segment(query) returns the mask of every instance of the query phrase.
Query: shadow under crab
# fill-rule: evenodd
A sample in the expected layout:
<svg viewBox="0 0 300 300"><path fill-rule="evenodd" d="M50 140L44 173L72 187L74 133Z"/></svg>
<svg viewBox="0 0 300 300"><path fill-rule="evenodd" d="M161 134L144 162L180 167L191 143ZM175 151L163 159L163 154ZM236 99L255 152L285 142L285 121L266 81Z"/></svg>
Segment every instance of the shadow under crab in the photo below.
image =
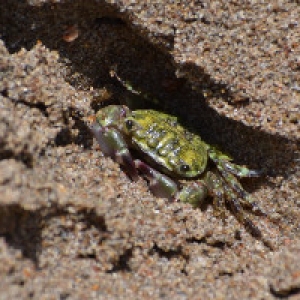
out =
<svg viewBox="0 0 300 300"><path fill-rule="evenodd" d="M111 105L100 109L91 121L90 128L98 142L103 153L122 165L132 180L136 180L140 173L149 183L149 188L155 196L189 203L196 207L200 207L209 195L213 200L213 205L216 213L224 217L224 210L227 206L241 224L255 237L263 240L266 245L270 247L269 243L264 239L260 230L252 221L250 215L245 212L245 208L256 214L266 216L249 194L243 188L238 179L242 177L254 177L259 176L259 172L247 168L233 163L231 158L214 147L207 144L197 135L184 128L174 116L154 110L130 110L126 105ZM143 161L133 158L131 150L138 152Z"/></svg>

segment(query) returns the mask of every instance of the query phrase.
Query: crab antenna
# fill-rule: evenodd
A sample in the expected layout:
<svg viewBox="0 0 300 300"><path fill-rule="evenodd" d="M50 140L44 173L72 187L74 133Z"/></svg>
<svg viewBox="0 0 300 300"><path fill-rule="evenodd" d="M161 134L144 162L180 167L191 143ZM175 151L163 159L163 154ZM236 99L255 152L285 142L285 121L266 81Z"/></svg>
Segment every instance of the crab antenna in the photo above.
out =
<svg viewBox="0 0 300 300"><path fill-rule="evenodd" d="M114 77L121 83L123 87L127 89L129 91L133 93L133 94L142 95L142 93L141 92L134 89L131 84L127 81L122 80L118 75L115 70L112 69L110 72L110 76L113 77Z"/></svg>
<svg viewBox="0 0 300 300"><path fill-rule="evenodd" d="M118 81L125 89L133 94L137 95L141 97L142 97L150 102L157 104L158 104L161 102L157 99L152 97L146 93L144 93L138 90L134 89L130 82L122 80L118 75L115 69L117 68L115 67L111 70L110 71L110 76L116 78Z"/></svg>

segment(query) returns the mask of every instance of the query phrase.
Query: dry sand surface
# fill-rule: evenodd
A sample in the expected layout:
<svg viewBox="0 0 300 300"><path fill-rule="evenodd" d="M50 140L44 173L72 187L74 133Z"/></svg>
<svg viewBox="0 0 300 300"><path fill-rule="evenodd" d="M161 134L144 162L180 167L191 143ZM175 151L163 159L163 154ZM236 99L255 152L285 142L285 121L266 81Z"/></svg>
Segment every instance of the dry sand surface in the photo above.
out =
<svg viewBox="0 0 300 300"><path fill-rule="evenodd" d="M300 1L144 1L106 1L0 0L0 283L0 299L292 299L300 299L300 159L299 154L300 120ZM243 180L243 185L267 213L269 217L251 216L273 248L254 238L228 211L225 221L215 216L211 204L202 209L193 209L189 204L173 203L153 197L143 179L133 183L115 162L103 156L86 125L86 119L104 104L122 102L133 96L109 75L112 69L138 89L158 99L156 106L181 118L183 122L209 143L217 145L232 155L235 161L264 172L260 178ZM137 99L142 107L152 105Z"/></svg>

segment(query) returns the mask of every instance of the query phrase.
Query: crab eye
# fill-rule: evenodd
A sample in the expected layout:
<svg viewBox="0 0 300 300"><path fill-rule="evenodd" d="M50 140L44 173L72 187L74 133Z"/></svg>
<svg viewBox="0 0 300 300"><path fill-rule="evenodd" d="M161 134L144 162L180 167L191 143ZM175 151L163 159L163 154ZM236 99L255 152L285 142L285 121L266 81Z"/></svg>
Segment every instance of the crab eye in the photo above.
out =
<svg viewBox="0 0 300 300"><path fill-rule="evenodd" d="M134 126L134 122L130 119L128 120L126 120L125 123L126 127L128 130L132 130L133 126Z"/></svg>
<svg viewBox="0 0 300 300"><path fill-rule="evenodd" d="M190 166L186 164L184 164L180 166L180 171L183 172L188 172L190 170Z"/></svg>

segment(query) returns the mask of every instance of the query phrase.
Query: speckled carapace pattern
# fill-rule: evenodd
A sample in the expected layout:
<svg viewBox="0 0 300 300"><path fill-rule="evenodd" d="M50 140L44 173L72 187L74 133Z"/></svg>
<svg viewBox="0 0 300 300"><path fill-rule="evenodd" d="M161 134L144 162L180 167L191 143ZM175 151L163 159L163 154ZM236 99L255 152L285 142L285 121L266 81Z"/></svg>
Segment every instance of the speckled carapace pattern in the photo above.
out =
<svg viewBox="0 0 300 300"><path fill-rule="evenodd" d="M45 1L0 0L0 283L0 299L278 299L300 299L300 240L299 81L300 1L215 1L110 1ZM118 102L130 96L108 73L115 68L121 77L132 82L134 86L159 99L161 109L177 115L208 142L218 145L233 156L236 162L262 171L264 175L257 179L242 181L244 185L270 217L253 216L253 220L273 244L273 251L251 236L228 211L225 221L214 216L211 204L201 209L193 209L189 204L173 203L153 197L149 192L145 181L132 182L115 162L103 156L86 125L86 118L98 109L101 101Z"/></svg>

